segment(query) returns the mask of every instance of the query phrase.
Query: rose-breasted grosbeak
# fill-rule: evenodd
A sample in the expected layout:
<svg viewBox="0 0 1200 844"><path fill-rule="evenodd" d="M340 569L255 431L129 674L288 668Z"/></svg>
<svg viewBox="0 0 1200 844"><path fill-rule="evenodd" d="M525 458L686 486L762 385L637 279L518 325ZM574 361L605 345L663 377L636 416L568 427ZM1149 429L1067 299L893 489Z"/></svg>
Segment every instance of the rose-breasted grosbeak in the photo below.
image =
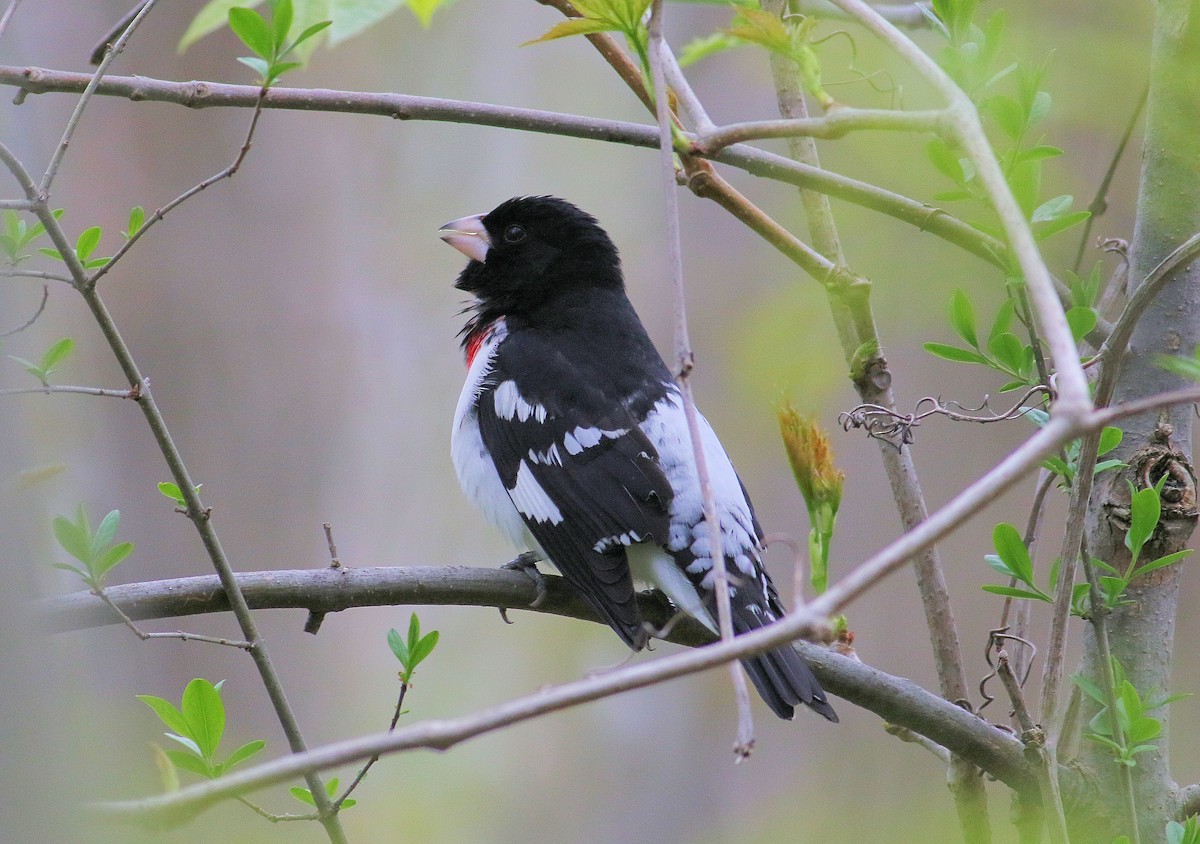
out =
<svg viewBox="0 0 1200 844"><path fill-rule="evenodd" d="M462 339L469 373L457 406L452 436L452 458L465 495L516 545L553 564L590 606L636 651L649 639L635 600L634 581L659 587L675 605L717 632L713 564L692 447L678 388L626 296L617 250L595 219L563 200L549 196L509 199L488 214L462 218L440 228L441 238L471 259L455 285L476 297ZM762 531L744 488L710 425L701 417L700 429L721 527L735 633L755 630L776 621L784 610L761 561ZM807 664L792 647L787 646L743 660L755 687L777 716L790 719L801 702L832 721L838 719Z"/></svg>

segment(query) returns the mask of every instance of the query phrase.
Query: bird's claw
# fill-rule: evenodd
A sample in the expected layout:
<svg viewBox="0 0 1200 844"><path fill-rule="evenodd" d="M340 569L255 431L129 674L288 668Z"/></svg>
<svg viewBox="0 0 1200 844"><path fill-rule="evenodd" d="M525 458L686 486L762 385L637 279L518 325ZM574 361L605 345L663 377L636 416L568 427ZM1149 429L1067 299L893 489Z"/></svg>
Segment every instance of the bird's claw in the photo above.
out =
<svg viewBox="0 0 1200 844"><path fill-rule="evenodd" d="M540 558L536 553L526 551L511 561L503 565L501 569L521 571L534 582L536 589L536 597L527 607L536 608L542 604L547 594L547 585L545 579L537 567L537 563ZM506 608L499 608L502 619L508 624L512 623L507 617Z"/></svg>

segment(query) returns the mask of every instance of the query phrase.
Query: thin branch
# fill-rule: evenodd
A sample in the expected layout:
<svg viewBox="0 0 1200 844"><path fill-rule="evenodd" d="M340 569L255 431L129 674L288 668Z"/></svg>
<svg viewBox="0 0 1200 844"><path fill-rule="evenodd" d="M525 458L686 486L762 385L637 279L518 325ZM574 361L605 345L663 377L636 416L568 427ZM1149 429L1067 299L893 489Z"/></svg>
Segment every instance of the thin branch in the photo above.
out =
<svg viewBox="0 0 1200 844"><path fill-rule="evenodd" d="M0 200L0 210L31 211L33 207L33 203L27 200Z"/></svg>
<svg viewBox="0 0 1200 844"><path fill-rule="evenodd" d="M1141 93L1111 160L1093 199L1087 207L1090 214L1084 225L1073 267L1074 272L1079 272L1095 220L1107 210L1108 205L1107 200L1108 192L1118 166L1139 119L1148 97L1149 82L1143 88Z"/></svg>
<svg viewBox="0 0 1200 844"><path fill-rule="evenodd" d="M155 5L158 0L147 0L106 54L89 81L67 123L60 141L51 158L39 186L39 196L44 197L49 195L52 182L62 162L81 117L111 63L122 50L142 21Z"/></svg>
<svg viewBox="0 0 1200 844"><path fill-rule="evenodd" d="M5 268L0 270L0 277L19 278L32 278L42 280L49 280L61 282L73 285L74 281L71 277L64 275L52 273L44 271Z"/></svg>
<svg viewBox="0 0 1200 844"><path fill-rule="evenodd" d="M911 112L881 109L862 109L839 105L831 108L825 116L753 121L724 125L697 133L696 151L711 153L733 144L759 139L796 137L800 136L825 139L841 138L850 132L864 130L918 132L938 132L945 112L937 110L917 111Z"/></svg>
<svg viewBox="0 0 1200 844"><path fill-rule="evenodd" d="M886 723L884 729L888 734L898 738L901 742L916 744L929 752L945 765L949 765L952 759L950 752L940 745L908 728Z"/></svg>
<svg viewBox="0 0 1200 844"><path fill-rule="evenodd" d="M24 394L47 394L56 393L79 394L101 397L107 397L136 400L140 399L140 390L130 389L117 389L77 386L53 385L45 385L38 387L0 389L0 397Z"/></svg>
<svg viewBox="0 0 1200 844"><path fill-rule="evenodd" d="M49 293L49 289L47 285L43 285L43 293L39 304L33 315L23 324L0 334L0 339L14 335L27 329L33 325L40 317L44 311L48 300Z"/></svg>
<svg viewBox="0 0 1200 844"><path fill-rule="evenodd" d="M1052 809L1048 816L1053 821L1047 824L1052 844L1067 844L1070 839L1057 778L1054 774L1053 755L1046 746L1046 735L1043 729L1034 722L1025 701L1020 681L1012 669L1007 652L1001 648L997 656L997 672L1012 702L1013 710L1021 729L1021 739L1028 753L1036 755L1039 783L1042 795L1043 808L1048 806Z"/></svg>
<svg viewBox="0 0 1200 844"><path fill-rule="evenodd" d="M339 811L345 802L365 777L372 766L382 757L377 754L370 757L342 793L332 804L333 811ZM402 682L395 708L388 729L389 734L394 731L401 715L404 700L410 683Z"/></svg>
<svg viewBox="0 0 1200 844"><path fill-rule="evenodd" d="M2 37L10 22L17 8L20 4L22 0L11 0L8 6L2 16L0 16L0 37Z"/></svg>
<svg viewBox="0 0 1200 844"><path fill-rule="evenodd" d="M662 0L652 0L649 24L649 56L654 88L660 148L660 167L667 223L667 252L672 278L672 296L675 313L675 340L678 371L676 376L683 404L700 490L714 576L718 627L723 641L734 638L730 600L730 586L719 519L690 379L693 365L693 356L688 329L679 227L677 191L669 99L664 93L667 89L663 68L665 51L662 30ZM731 661L729 668L738 710L738 729L734 752L739 760L750 756L754 743L753 723L745 675L739 663Z"/></svg>
<svg viewBox="0 0 1200 844"><path fill-rule="evenodd" d="M269 812L251 801L241 796L234 796L235 800L250 809L261 817L273 823L319 820L319 814L315 812L304 814L277 814Z"/></svg>
<svg viewBox="0 0 1200 844"><path fill-rule="evenodd" d="M498 127L657 149L657 129L648 125L479 103L397 94L380 94L318 89L272 88L262 107L383 116L403 120L429 120ZM1006 248L999 240L982 233L942 209L851 178L794 162L787 158L740 144L720 151L712 159L755 175L812 189L892 217L945 240L1003 269ZM106 77L95 90L96 95L121 97L136 101L169 102L191 108L220 107L256 107L259 87L208 82L175 82L142 77ZM29 93L72 92L83 90L91 79L89 75L41 69L0 65L0 85L15 86Z"/></svg>
<svg viewBox="0 0 1200 844"><path fill-rule="evenodd" d="M912 3L872 4L875 11L887 20L898 27L917 29L928 28L930 23L926 13L930 7L929 2L914 2ZM852 20L851 16L833 6L826 0L793 0L793 6L801 13L834 20Z"/></svg>
<svg viewBox="0 0 1200 844"><path fill-rule="evenodd" d="M129 616L124 613L108 596L103 588L94 592L108 607L118 615L122 623L143 641L155 639L175 639L185 641L195 641L232 647L249 651L255 646L250 642L190 633L182 631L164 632L150 632L142 631Z"/></svg>
<svg viewBox="0 0 1200 844"><path fill-rule="evenodd" d="M795 616L787 620L716 644L540 691L479 713L453 719L424 721L403 729L350 739L241 770L169 794L125 802L99 804L94 807L107 815L146 824L181 822L225 798L290 780L303 773L349 764L374 756L419 748L445 750L461 742L560 709L700 671L785 642L784 626L795 626ZM1020 743L1011 735L901 678L892 677L854 660L807 643L797 643L803 655L828 689L882 714L888 721L919 731L952 751L966 756L1020 792L1035 788Z"/></svg>
<svg viewBox="0 0 1200 844"><path fill-rule="evenodd" d="M185 191L149 216L138 230L132 234L110 259L93 274L87 282L88 286L94 288L99 279L109 272L112 268L141 238L151 227L160 221L173 209L218 181L232 177L236 174L250 150L255 132L263 109L263 101L267 93L268 88L261 88L244 140L233 161L223 169Z"/></svg>

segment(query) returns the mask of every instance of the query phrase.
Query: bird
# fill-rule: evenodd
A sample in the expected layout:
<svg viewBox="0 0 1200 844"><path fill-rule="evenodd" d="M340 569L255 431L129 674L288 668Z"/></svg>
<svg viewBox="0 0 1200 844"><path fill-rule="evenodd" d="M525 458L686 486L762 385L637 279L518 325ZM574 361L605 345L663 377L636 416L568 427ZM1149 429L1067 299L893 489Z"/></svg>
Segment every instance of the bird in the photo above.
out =
<svg viewBox="0 0 1200 844"><path fill-rule="evenodd" d="M596 614L635 652L646 646L650 634L636 603L635 583L663 591L673 605L717 634L715 575L696 464L679 387L628 299L618 249L596 219L566 200L551 196L518 196L487 212L454 220L439 228L440 238L470 259L454 286L472 297L460 338L468 372L456 408L451 437L451 457L465 497L517 547L553 565ZM762 562L763 532L745 489L711 426L700 416L699 427L720 527L735 635L763 628L784 615L779 596ZM787 645L741 660L754 686L775 715L788 720L801 703L835 723L838 717L807 663L793 647Z"/></svg>

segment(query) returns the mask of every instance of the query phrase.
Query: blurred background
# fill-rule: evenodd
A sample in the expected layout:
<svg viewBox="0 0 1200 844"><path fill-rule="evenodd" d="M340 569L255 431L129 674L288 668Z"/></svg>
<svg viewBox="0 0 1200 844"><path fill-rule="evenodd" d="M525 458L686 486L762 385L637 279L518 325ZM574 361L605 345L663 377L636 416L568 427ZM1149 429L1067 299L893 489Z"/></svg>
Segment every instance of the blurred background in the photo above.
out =
<svg viewBox="0 0 1200 844"><path fill-rule="evenodd" d="M656 154L646 150L473 126L269 110L242 171L175 210L102 283L107 303L147 375L234 564L240 571L327 566L321 522L331 521L344 565L501 565L513 554L461 497L448 456L449 427L464 372L457 344L462 296L451 287L463 260L435 237L439 224L523 193L561 194L597 216L621 248L632 298L661 349L671 349L671 312ZM756 702L757 752L734 766L735 709L725 671L714 671L536 720L437 754L422 752L383 759L356 793L361 804L343 816L351 841L490 842L555 841L759 842L957 839L955 813L936 759L883 733L879 718L841 702L839 727L805 713L782 723ZM119 508L121 537L138 545L114 583L211 573L193 529L154 488L169 474L134 404L67 394L0 399L0 513L4 841L324 841L317 825L270 825L231 802L180 829L146 832L98 825L78 805L160 791L150 744L163 742L161 724L134 694L178 699L189 678L225 679L226 749L262 737L272 757L287 748L251 663L241 652L196 643L141 642L120 626L48 637L31 617L31 599L77 590L49 522L84 501L94 518ZM847 486L834 548L834 578L897 536L898 522L874 443L837 428L837 415L856 403L819 287L717 207L683 191L680 201L698 400L738 467L767 529L803 536L808 522L779 441L772 407L785 397L829 428ZM643 108L583 39L519 48L560 18L531 0L461 0L423 30L406 10L284 79L289 86L423 94L647 122ZM1068 193L1087 207L1146 79L1151 8L1146 4L1009 0L1007 50L1017 60L1048 61L1053 108L1040 130L1067 155L1046 165L1044 197ZM86 114L53 191L70 236L98 223L106 230L98 254L112 254L133 204L152 210L233 160L250 112L96 98ZM977 405L1001 380L926 355L922 341L954 342L944 314L954 288L967 290L987 321L1003 296L1000 273L910 226L835 201L850 266L874 281L873 300L902 408L929 394ZM424 628L441 630L441 645L419 672L401 723L467 714L625 660L626 648L604 627L514 611L507 627L492 609L418 607ZM330 615L317 638L302 633L303 611L264 611L257 617L311 746L387 728L398 686L385 632L406 625L411 608L395 606ZM941 546L972 684L988 672L981 656L1001 603L978 588L997 579L983 561L995 522L1025 523L1031 479ZM89 52L130 0L24 3L0 44L2 63L85 72ZM864 661L937 689L924 621L911 573L903 570L853 606L848 617ZM179 56L174 48L199 3L156 7L111 72L180 80L253 81L232 34L220 31ZM939 506L1030 432L1021 422L978 428L930 419L912 446L931 507ZM926 89L861 30L820 47L829 91L857 106L933 106ZM825 166L921 200L950 187L922 155L924 138L874 133L820 145ZM33 358L63 335L78 343L57 382L123 388L122 377L78 297L58 284L35 327L5 340L5 353ZM777 116L765 54L742 48L692 68L692 82L718 122ZM0 138L40 174L77 99L68 95L31 96L19 107L2 95ZM1093 234L1130 237L1138 155L1136 135ZM1181 783L1200 779L1200 714L1191 700L1172 707L1175 771ZM795 190L723 169L732 182L796 233L807 231ZM670 6L668 37L676 47L729 22L721 7ZM36 281L0 284L0 329L24 323L42 296ZM1080 229L1050 241L1047 255L1058 272L1073 261ZM186 619L193 632L236 636L230 616ZM254 796L272 812L305 811L282 789ZM1200 688L1200 666L1179 658L1175 692ZM1176 654L1196 653L1200 628L1183 615ZM3 362L0 388L31 385L19 365ZM1005 789L992 786L1000 841L1008 834ZM776 582L791 591L787 554L771 552ZM1043 548L1055 548L1062 501L1053 502ZM850 62L877 83L852 82ZM1199 597L1192 577L1182 601Z"/></svg>

